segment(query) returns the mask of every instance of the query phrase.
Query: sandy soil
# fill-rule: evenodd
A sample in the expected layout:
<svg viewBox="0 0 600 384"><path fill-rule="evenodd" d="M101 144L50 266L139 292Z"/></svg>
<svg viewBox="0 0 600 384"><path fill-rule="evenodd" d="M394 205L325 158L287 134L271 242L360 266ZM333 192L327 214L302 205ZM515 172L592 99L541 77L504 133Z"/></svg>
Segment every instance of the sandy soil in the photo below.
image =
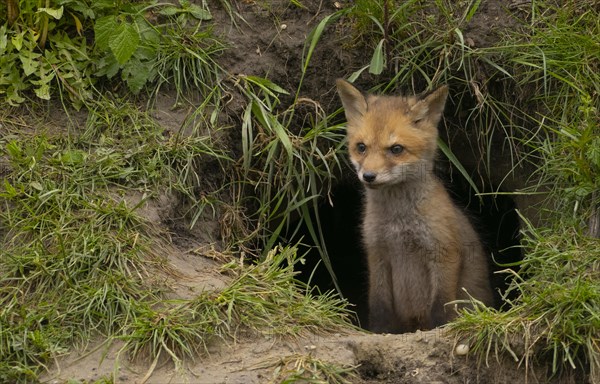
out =
<svg viewBox="0 0 600 384"><path fill-rule="evenodd" d="M80 354L75 353L58 363L59 368L53 371L45 380L49 383L63 383L68 379L91 382L107 375L114 375L115 383L191 383L204 384L231 383L239 384L280 383L281 377L276 375L286 366L284 362L293 362L296 358L308 355L341 366L357 366L358 376L349 379L354 383L445 383L449 384L470 383L525 383L527 379L530 383L547 382L542 374L526 373L523 368L516 369L514 362L492 360L486 368L467 356L458 356L453 353L454 340L441 329L401 335L378 335L355 332L322 336L315 336L292 340L271 339L266 337L250 337L234 342L230 341L212 346L209 355L177 367L172 364L130 363L119 352L120 345L100 346L91 352Z"/></svg>

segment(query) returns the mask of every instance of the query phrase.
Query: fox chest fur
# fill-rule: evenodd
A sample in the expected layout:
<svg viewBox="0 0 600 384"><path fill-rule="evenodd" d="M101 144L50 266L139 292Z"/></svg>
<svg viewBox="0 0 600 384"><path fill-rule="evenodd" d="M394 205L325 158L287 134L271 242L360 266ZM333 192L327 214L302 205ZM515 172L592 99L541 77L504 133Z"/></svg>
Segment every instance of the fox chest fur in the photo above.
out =
<svg viewBox="0 0 600 384"><path fill-rule="evenodd" d="M487 304L492 300L486 256L476 234L465 215L454 205L441 183L432 173L437 144L437 128L445 103L447 88L443 87L424 97L407 97L364 96L346 81L338 81L338 88L348 121L347 134L350 158L365 189L365 209L362 227L363 242L367 254L369 273L369 327L376 332L402 332L433 328L452 319L455 313L446 303L471 296Z"/></svg>
<svg viewBox="0 0 600 384"><path fill-rule="evenodd" d="M398 258L407 263L426 261L423 254L413 250L431 250L435 248L437 242L427 221L420 212L419 206L423 200L420 192L408 187L401 187L365 191L365 207L362 226L363 241L367 250L371 249L370 254L376 254L380 262L389 264Z"/></svg>

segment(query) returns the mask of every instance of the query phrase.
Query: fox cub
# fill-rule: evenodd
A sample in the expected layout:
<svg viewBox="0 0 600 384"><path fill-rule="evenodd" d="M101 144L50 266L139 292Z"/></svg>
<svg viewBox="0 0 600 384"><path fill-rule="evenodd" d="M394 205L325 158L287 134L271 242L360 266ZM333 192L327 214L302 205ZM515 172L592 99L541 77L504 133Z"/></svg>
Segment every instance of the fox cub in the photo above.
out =
<svg viewBox="0 0 600 384"><path fill-rule="evenodd" d="M452 307L445 307L445 303L471 296L488 305L492 304L492 293L489 281L487 260L477 235L464 214L454 205L442 184L433 173L438 134L437 127L442 115L449 88L444 86L425 96L400 97L364 95L349 83L340 79L337 84L347 120L347 135L350 157L360 180L366 187L365 197L366 202L362 226L363 242L367 253L369 274L369 328L375 332L401 333L433 328L451 320L457 314Z"/></svg>

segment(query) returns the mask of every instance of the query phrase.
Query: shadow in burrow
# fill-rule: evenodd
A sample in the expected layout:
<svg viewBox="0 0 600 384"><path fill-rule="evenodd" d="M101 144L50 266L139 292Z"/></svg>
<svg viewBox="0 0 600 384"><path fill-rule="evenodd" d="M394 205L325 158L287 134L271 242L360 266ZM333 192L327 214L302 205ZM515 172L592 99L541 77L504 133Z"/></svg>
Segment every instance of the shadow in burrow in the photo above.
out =
<svg viewBox="0 0 600 384"><path fill-rule="evenodd" d="M348 300L356 314L356 324L368 329L367 319L368 315L368 278L365 254L361 242L360 226L362 213L362 187L355 177L348 177L332 188L329 198L321 201L318 212L328 255L342 295ZM488 194L481 196L476 196L464 178L456 176L450 180L441 176L448 191L458 206L465 210L482 241L489 257L490 273L489 278L495 293L495 308L505 308L509 305L502 298L508 287L512 274L504 272L499 272L509 268L515 270L515 266L506 267L522 260L519 231L520 223L516 205L509 194ZM302 245L299 254L305 254L305 264L298 264L300 270L299 279L324 292L335 289L333 279L322 261L319 251L312 246L310 233L307 227L302 225L300 230L288 241L295 242L301 240Z"/></svg>

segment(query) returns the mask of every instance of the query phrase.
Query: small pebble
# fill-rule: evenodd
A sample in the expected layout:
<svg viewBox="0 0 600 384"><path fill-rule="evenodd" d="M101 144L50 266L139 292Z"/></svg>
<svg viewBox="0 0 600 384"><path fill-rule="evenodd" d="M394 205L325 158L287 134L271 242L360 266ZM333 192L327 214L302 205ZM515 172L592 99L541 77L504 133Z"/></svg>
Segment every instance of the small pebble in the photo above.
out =
<svg viewBox="0 0 600 384"><path fill-rule="evenodd" d="M455 354L461 356L462 356L466 355L469 351L469 346L465 344L460 344L456 346L455 350Z"/></svg>

